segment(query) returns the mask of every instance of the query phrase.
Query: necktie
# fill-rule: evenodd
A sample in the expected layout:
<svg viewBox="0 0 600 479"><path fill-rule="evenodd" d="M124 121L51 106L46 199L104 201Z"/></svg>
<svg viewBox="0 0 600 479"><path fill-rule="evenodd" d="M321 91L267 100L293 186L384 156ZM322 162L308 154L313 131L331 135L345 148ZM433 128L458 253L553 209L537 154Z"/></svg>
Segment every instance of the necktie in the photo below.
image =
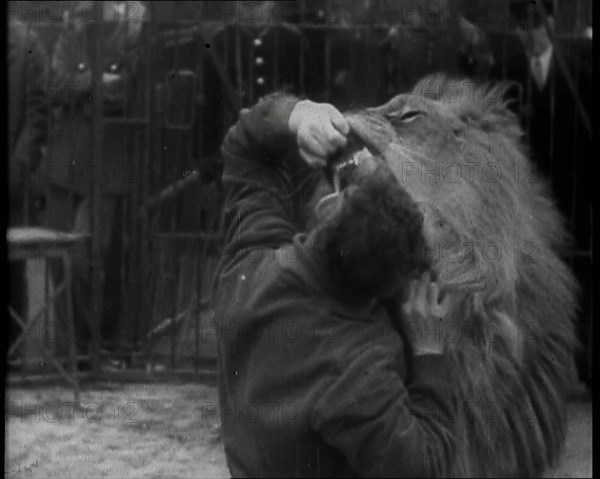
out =
<svg viewBox="0 0 600 479"><path fill-rule="evenodd" d="M541 60L538 56L532 57L531 67L532 75L537 85L540 89L544 87L544 83Z"/></svg>

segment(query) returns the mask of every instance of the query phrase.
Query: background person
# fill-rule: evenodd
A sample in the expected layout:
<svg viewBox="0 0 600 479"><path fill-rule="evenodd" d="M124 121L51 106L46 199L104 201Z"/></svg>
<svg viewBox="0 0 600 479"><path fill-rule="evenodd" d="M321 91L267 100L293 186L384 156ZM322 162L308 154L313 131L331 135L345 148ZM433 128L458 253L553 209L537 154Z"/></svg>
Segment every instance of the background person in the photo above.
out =
<svg viewBox="0 0 600 479"><path fill-rule="evenodd" d="M47 137L47 124L48 106L46 101L47 57L37 34L28 27L29 26L11 15L8 22L9 110L9 225L20 226L32 222L33 212L29 203L29 218L25 211L25 194L30 185L32 173L36 170L42 159Z"/></svg>
<svg viewBox="0 0 600 479"><path fill-rule="evenodd" d="M12 14L8 23L8 96L9 104L8 145L9 195L8 227L14 227L34 224L37 212L32 191L32 175L42 160L47 136L47 105L45 94L47 75L47 57L37 34ZM22 261L10 262L10 306L22 316L27 308L26 263ZM19 331L18 327L11 327L11 338Z"/></svg>
<svg viewBox="0 0 600 479"><path fill-rule="evenodd" d="M45 221L49 228L67 232L90 233L90 195L91 180L96 177L99 184L101 199L101 236L96 247L102 249L103 267L103 338L114 341L119 325L117 320L121 313L121 257L123 216L135 176L134 127L117 122L105 122L102 133L102 157L100 161L94 159L93 144L93 108L94 96L102 88L104 117L115 119L140 115L142 88L137 74L141 53L141 40L146 8L142 2L81 2L73 9L74 18L69 17L66 10L65 26L54 47L51 60L51 79L54 87L52 144L41 177L47 179ZM87 255L80 255L73 268L77 277L76 312L82 318L89 319L90 296L89 267ZM103 59L101 85L92 84L92 65L90 55L89 23L99 15L95 8L100 4L103 22L98 25L103 44ZM55 281L60 281L61 271L55 271ZM80 326L86 323L79 321Z"/></svg>
<svg viewBox="0 0 600 479"><path fill-rule="evenodd" d="M593 155L593 139L584 122L582 112L591 120L592 78L592 42L586 38L556 35L554 1L542 1L547 17L548 26L538 6L526 0L511 0L510 12L517 36L495 32L489 36L496 61L491 74L493 79L511 81L516 86L512 89L513 105L521 119L534 164L550 182L559 208L569 222L569 228L573 235L573 267L582 289L579 336L583 346L576 357L580 379L590 382L591 378L591 306L592 279L591 262L592 230L591 159ZM529 181L529 173L523 170L520 181ZM583 104L578 106L574 94L579 96ZM557 57L562 53L563 65ZM569 85L567 74L574 84Z"/></svg>

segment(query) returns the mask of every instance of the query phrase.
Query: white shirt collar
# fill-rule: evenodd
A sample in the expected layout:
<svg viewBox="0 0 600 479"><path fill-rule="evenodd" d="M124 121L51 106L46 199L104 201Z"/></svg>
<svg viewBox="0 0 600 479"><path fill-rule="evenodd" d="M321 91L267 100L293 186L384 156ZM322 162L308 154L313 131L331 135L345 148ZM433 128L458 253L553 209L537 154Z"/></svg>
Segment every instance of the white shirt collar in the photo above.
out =
<svg viewBox="0 0 600 479"><path fill-rule="evenodd" d="M533 69L533 63L537 57L539 59L541 66L542 78L544 86L547 80L550 66L553 53L553 46L549 45L547 49L540 55L536 57L531 55L530 60L530 65Z"/></svg>

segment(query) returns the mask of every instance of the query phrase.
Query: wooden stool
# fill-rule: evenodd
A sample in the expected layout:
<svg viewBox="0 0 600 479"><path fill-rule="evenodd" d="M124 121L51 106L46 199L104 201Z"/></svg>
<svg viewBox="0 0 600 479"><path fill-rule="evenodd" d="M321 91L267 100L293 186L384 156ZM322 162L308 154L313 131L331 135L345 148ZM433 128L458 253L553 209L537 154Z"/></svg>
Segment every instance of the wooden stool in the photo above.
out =
<svg viewBox="0 0 600 479"><path fill-rule="evenodd" d="M61 259L64 269L64 279L61 284L55 287L49 296L45 297L43 307L33 314L28 314L26 319L22 318L8 305L9 313L22 330L20 334L9 348L8 359L16 352L21 344L25 342L25 335L45 316L49 314L58 297L64 292L66 299L66 320L68 331L68 345L70 366L71 372L67 371L41 341L32 341L49 364L53 365L60 375L64 377L73 388L75 403L80 404L80 391L78 379L76 341L72 300L72 272L71 255L75 246L83 246L89 235L63 233L42 228L32 227L17 227L8 229L7 234L8 255L9 261L23 261ZM23 347L23 369L26 365L28 348Z"/></svg>

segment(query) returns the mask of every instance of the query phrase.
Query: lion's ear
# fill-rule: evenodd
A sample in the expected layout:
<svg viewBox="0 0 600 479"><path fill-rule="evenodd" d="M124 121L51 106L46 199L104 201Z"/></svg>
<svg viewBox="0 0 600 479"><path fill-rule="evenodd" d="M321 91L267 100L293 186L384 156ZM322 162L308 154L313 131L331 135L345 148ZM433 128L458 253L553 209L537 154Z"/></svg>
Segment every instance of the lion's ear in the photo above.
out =
<svg viewBox="0 0 600 479"><path fill-rule="evenodd" d="M454 80L442 74L437 73L435 74L427 75L417 82L417 83L413 88L411 95L420 97L421 99L426 100L443 101L445 97L450 84L456 84L461 82L461 80Z"/></svg>
<svg viewBox="0 0 600 479"><path fill-rule="evenodd" d="M523 134L519 120L515 113L509 107L509 101L507 97L508 84L502 83L491 83L478 85L468 80L462 84L460 97L449 103L451 109L462 122L470 126L478 128L487 133L500 133L507 136L514 141L519 141Z"/></svg>
<svg viewBox="0 0 600 479"><path fill-rule="evenodd" d="M511 86L508 82L480 83L464 78L452 78L439 74L433 74L425 77L419 81L413 89L412 95L418 95L424 100L431 100L441 103L464 123L488 132L495 131L505 133L511 136L520 137L522 133L518 119L508 106L507 92Z"/></svg>

